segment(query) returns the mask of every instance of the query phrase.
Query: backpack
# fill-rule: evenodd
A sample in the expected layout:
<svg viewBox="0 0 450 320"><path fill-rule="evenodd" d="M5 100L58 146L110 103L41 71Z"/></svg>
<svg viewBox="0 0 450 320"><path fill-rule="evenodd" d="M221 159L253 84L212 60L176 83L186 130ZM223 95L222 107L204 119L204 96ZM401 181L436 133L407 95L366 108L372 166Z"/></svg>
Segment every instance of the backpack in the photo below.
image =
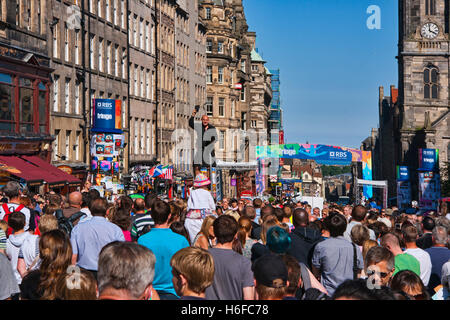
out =
<svg viewBox="0 0 450 320"><path fill-rule="evenodd" d="M10 212L8 205L9 204L4 203L3 202L2 207L5 213L3 220L8 223L9 217L13 212L20 212L25 206L21 204L12 212ZM8 227L6 235L7 235L8 238L12 233L13 231L11 227Z"/></svg>
<svg viewBox="0 0 450 320"><path fill-rule="evenodd" d="M58 225L59 229L66 233L69 237L71 236L71 232L74 227L73 223L80 218L85 215L87 215L83 212L79 211L74 214L68 218L64 217L63 212L61 209L57 209L59 210L56 210L55 215L58 221Z"/></svg>

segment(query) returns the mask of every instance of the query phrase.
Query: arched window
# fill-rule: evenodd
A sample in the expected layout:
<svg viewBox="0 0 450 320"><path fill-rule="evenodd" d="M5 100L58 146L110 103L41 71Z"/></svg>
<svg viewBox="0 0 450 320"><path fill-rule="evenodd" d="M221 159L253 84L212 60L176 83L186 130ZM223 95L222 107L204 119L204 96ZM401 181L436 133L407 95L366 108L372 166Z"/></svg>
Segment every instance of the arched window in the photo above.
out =
<svg viewBox="0 0 450 320"><path fill-rule="evenodd" d="M425 14L428 15L435 15L436 13L436 11L435 0L425 0Z"/></svg>
<svg viewBox="0 0 450 320"><path fill-rule="evenodd" d="M438 93L439 89L438 80L439 71L438 70L435 66L431 65L430 65L425 68L424 73L424 98L427 99L438 99Z"/></svg>

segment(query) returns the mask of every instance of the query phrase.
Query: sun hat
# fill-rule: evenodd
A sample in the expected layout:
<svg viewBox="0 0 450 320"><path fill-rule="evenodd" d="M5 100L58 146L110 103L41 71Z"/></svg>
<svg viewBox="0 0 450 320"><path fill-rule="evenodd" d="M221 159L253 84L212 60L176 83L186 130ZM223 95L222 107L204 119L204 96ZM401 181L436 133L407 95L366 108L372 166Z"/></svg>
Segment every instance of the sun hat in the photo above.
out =
<svg viewBox="0 0 450 320"><path fill-rule="evenodd" d="M209 185L211 183L209 179L203 174L198 174L195 179L194 182L194 187L201 187Z"/></svg>

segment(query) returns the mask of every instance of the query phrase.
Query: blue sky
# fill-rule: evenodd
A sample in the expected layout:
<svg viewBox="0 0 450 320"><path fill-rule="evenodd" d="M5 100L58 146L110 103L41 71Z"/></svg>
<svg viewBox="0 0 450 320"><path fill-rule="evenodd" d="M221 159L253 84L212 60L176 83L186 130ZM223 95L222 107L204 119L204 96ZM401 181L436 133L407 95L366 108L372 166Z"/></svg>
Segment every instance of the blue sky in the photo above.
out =
<svg viewBox="0 0 450 320"><path fill-rule="evenodd" d="M260 53L267 62L266 66L270 69L280 69L281 77L281 95L284 118L285 138L287 143L308 143L326 144L359 148L362 141L370 135L371 127L378 127L378 86L385 86L385 95L389 95L389 87L398 83L397 67L398 13L397 0L243 0L249 30L257 33L256 45ZM375 5L381 9L381 29L370 30L367 26L367 21L371 15L367 13L367 7Z"/></svg>

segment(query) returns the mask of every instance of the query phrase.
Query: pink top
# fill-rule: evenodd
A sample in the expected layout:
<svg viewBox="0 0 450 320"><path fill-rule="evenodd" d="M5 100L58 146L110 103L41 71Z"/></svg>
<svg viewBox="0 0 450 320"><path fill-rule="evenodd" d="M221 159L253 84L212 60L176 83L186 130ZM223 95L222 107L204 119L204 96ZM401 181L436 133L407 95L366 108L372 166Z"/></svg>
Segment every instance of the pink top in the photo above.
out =
<svg viewBox="0 0 450 320"><path fill-rule="evenodd" d="M130 231L126 231L122 230L123 234L124 234L125 240L126 242L130 242L132 241L131 236L131 235Z"/></svg>

